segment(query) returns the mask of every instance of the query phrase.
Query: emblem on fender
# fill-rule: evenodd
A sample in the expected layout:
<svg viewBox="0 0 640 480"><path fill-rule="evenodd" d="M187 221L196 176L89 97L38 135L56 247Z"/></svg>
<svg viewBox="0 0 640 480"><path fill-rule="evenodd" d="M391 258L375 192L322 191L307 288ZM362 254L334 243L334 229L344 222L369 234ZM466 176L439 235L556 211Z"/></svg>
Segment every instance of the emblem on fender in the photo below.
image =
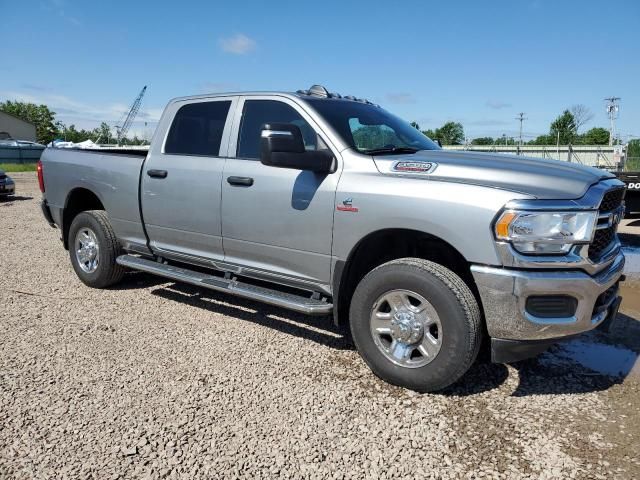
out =
<svg viewBox="0 0 640 480"><path fill-rule="evenodd" d="M358 208L353 206L353 198L349 197L342 201L342 203L337 205L336 208L339 211L354 212L358 212L359 210Z"/></svg>
<svg viewBox="0 0 640 480"><path fill-rule="evenodd" d="M419 161L398 161L392 166L392 171L406 173L430 173L434 171L438 164L433 162Z"/></svg>

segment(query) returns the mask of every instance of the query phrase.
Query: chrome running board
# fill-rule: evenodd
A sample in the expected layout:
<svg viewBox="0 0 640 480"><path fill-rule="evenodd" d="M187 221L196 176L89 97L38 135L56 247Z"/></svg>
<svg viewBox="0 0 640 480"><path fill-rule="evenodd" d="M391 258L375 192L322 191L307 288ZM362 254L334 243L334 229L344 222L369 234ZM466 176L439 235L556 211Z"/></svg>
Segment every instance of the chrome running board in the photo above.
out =
<svg viewBox="0 0 640 480"><path fill-rule="evenodd" d="M131 255L121 255L115 260L118 264L132 269L146 272L164 277L176 281L230 294L311 315L325 315L332 313L333 305L322 299L302 296L241 282L234 278L224 278L157 262Z"/></svg>

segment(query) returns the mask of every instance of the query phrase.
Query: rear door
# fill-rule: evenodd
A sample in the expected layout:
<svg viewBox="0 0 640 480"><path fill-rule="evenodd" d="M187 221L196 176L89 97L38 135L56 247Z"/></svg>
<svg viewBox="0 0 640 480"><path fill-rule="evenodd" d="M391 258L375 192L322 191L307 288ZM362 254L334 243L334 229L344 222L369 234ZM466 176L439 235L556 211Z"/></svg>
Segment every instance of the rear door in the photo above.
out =
<svg viewBox="0 0 640 480"><path fill-rule="evenodd" d="M217 97L206 99L179 101L169 105L158 128L158 132L167 132L165 138L154 138L149 156L143 167L141 182L141 197L143 218L152 249L160 255L206 263L210 260L222 260L224 256L222 246L220 208L222 175L231 127L230 118L238 97Z"/></svg>
<svg viewBox="0 0 640 480"><path fill-rule="evenodd" d="M231 139L229 157L226 163L222 188L222 228L226 262L244 267L245 272L289 284L322 289L329 289L334 202L339 173L319 174L309 171L265 166L259 161L261 128L262 124L275 122L294 123L300 127L307 149L328 148L328 141L310 115L289 98L276 96L247 96L239 101Z"/></svg>

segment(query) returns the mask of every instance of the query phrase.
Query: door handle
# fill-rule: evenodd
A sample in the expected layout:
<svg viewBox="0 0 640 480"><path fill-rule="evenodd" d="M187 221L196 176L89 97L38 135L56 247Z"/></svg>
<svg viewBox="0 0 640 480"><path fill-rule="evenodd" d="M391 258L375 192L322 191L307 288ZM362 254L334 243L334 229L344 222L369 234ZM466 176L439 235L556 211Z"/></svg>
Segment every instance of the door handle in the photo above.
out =
<svg viewBox="0 0 640 480"><path fill-rule="evenodd" d="M166 170L162 170L151 169L147 170L147 175L154 178L159 178L163 179L167 177L168 173Z"/></svg>
<svg viewBox="0 0 640 480"><path fill-rule="evenodd" d="M227 178L227 182L231 185L238 186L242 186L249 187L253 185L254 181L254 179L250 177L245 177L231 176Z"/></svg>

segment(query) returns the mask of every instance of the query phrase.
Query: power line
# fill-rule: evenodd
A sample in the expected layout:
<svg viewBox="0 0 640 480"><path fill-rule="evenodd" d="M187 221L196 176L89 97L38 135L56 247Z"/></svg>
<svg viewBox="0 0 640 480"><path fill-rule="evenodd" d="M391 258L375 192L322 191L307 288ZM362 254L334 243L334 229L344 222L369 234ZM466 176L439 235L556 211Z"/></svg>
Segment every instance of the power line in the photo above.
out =
<svg viewBox="0 0 640 480"><path fill-rule="evenodd" d="M525 113L526 112L520 112L516 118L514 119L519 120L520 124L519 137L519 146L522 146L523 128L523 122L528 118L524 117Z"/></svg>
<svg viewBox="0 0 640 480"><path fill-rule="evenodd" d="M606 111L609 117L610 121L610 129L609 146L613 145L615 134L615 121L617 118L619 110L619 102L622 98L613 96L603 99L607 102L606 107Z"/></svg>

